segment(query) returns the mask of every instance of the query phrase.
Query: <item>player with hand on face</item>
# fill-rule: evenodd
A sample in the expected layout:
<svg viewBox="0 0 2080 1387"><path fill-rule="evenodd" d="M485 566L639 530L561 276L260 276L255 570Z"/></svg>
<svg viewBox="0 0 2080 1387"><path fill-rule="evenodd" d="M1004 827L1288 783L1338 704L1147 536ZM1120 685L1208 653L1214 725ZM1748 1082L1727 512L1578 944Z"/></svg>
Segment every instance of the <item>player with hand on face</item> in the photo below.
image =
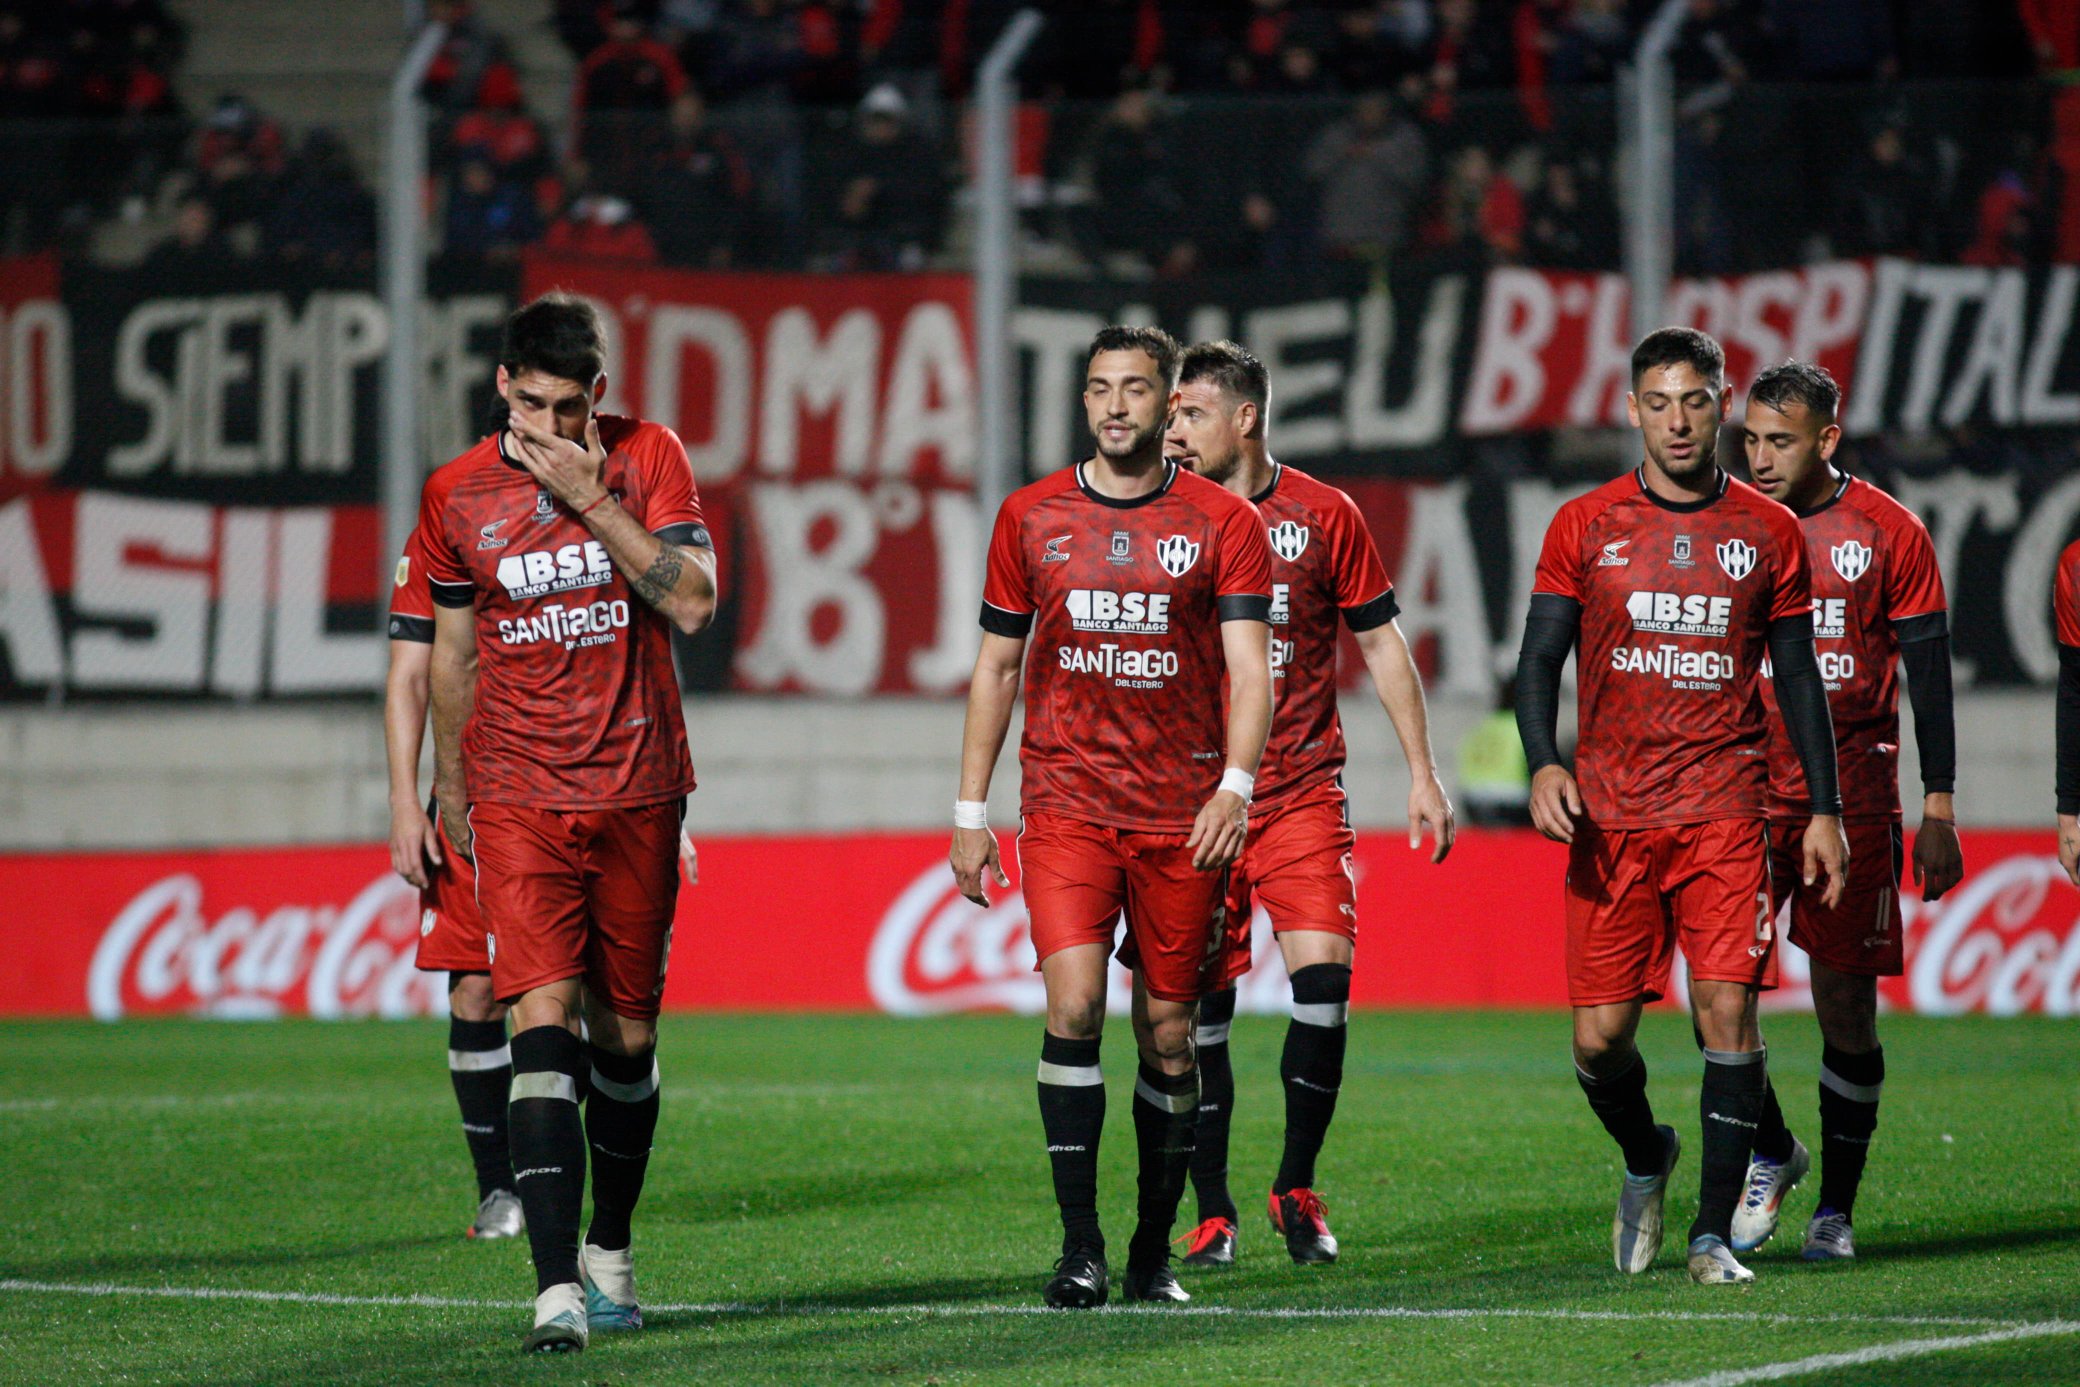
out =
<svg viewBox="0 0 2080 1387"><path fill-rule="evenodd" d="M1346 747L1336 705L1338 623L1353 631L1378 696L1395 727L1412 775L1407 811L1412 849L1429 833L1432 863L1443 862L1455 835L1452 808L1434 769L1421 678L1395 619L1399 605L1361 514L1348 495L1272 458L1267 448L1271 385L1262 361L1237 344L1223 341L1195 345L1184 352L1166 446L1172 458L1256 505L1266 524L1272 553L1273 677L1277 700L1271 738L1258 772L1250 838L1229 879L1223 960L1212 992L1202 1001L1197 1034L1202 1083L1200 1122L1191 1170L1201 1221L1188 1237L1187 1266L1230 1266L1238 1250L1237 1210L1227 1187L1228 1141L1235 1090L1227 1040L1236 1004L1236 981L1251 965L1253 899L1266 907L1291 982L1293 1006L1280 1069L1286 1096L1285 1148L1269 1194L1270 1220L1296 1263L1334 1262L1339 1250L1315 1186L1315 1166L1335 1109L1342 1076L1356 926L1353 842L1342 781Z"/></svg>
<svg viewBox="0 0 2080 1387"><path fill-rule="evenodd" d="M987 881L1008 885L985 813L989 785L1023 679L1021 883L1048 1008L1037 1079L1039 1104L1063 1229L1062 1255L1043 1293L1048 1306L1085 1309L1106 1303L1111 1279L1096 1204L1097 1156L1106 1105L1099 1055L1116 924L1124 913L1134 975L1132 1022L1140 1060L1132 1101L1140 1171L1136 1221L1122 1289L1130 1301L1188 1301L1169 1266L1169 1237L1190 1161L1201 1086L1193 1049L1193 1018L1217 944L1226 872L1243 848L1254 781L1271 722L1269 554L1262 519L1249 503L1162 457L1179 347L1159 329L1110 327L1092 341L1083 398L1096 449L1089 458L1013 493L997 515L988 553L980 651L970 690L949 862L961 892L987 905Z"/></svg>
<svg viewBox="0 0 2080 1387"><path fill-rule="evenodd" d="M2059 658L2055 720L2055 773L2056 819L2059 861L2072 882L2080 887L2080 540L2063 550L2056 568L2054 587L2054 622Z"/></svg>
<svg viewBox="0 0 2080 1387"><path fill-rule="evenodd" d="M496 380L510 410L507 425L429 479L418 524L436 606L431 681L441 822L451 854L474 859L494 996L513 1008L510 1144L538 1280L530 1352L582 1350L592 1329L639 1329L630 1230L658 1117L656 1031L680 867L684 798L695 786L668 636L703 628L716 606L715 561L683 446L667 428L593 411L605 390L603 326L584 301L552 294L520 308L508 321ZM580 1245L588 1147L591 1155L593 1215Z"/></svg>
<svg viewBox="0 0 2080 1387"><path fill-rule="evenodd" d="M1800 876L1830 910L1840 902L1847 862L1832 727L1815 649L1805 540L1791 511L1731 478L1717 464L1718 432L1732 405L1720 346L1702 332L1672 327L1648 335L1633 352L1629 417L1641 431L1645 458L1632 472L1562 506L1548 530L1536 575L1518 668L1518 721L1533 779L1534 824L1570 850L1564 893L1574 1061L1589 1104L1623 1152L1626 1171L1613 1224L1613 1259L1628 1274L1646 1271L1660 1250L1666 1187L1680 1148L1675 1130L1655 1123L1635 1036L1644 1004L1665 994L1678 938L1691 968L1690 1001L1704 1056L1699 1212L1690 1229L1688 1272L1701 1285L1752 1281L1728 1245L1766 1092L1766 1055L1756 1017L1758 991L1775 985L1763 664L1772 661L1781 718L1807 778L1809 821L1796 856ZM1562 667L1579 641L1579 779L1561 766L1555 739Z"/></svg>
<svg viewBox="0 0 2080 1387"><path fill-rule="evenodd" d="M1810 954L1812 999L1823 1042L1819 1095L1822 1139L1822 1191L1802 1248L1808 1261L1854 1257L1851 1218L1877 1116L1885 1063L1877 1032L1877 979L1903 970L1902 918L1898 898L1904 844L1897 767L1899 728L1897 672L1906 672L1925 794L1911 861L1925 901L1937 901L1961 880L1964 868L1953 808L1956 748L1946 601L1932 543L1923 522L1883 491L1834 467L1840 387L1821 367L1792 360L1762 373L1750 389L1742 437L1754 486L1795 513L1805 536L1814 597L1816 645L1836 733L1840 784L1851 855L1846 891L1834 906L1795 876L1796 855L1806 827L1810 791L1778 710L1774 683L1763 685L1770 704L1770 815L1774 878L1790 899L1789 939ZM1733 1219L1731 1245L1737 1253L1761 1246L1776 1230L1784 1196L1809 1169L1810 1153L1788 1130L1773 1087L1768 1088L1742 1202Z"/></svg>

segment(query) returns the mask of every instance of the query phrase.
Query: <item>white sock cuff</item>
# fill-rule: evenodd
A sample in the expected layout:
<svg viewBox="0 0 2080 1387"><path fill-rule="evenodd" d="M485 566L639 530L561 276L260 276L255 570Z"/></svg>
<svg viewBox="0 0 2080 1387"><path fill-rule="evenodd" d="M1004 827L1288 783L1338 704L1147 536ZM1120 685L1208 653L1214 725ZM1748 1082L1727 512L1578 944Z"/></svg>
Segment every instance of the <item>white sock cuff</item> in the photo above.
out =
<svg viewBox="0 0 2080 1387"><path fill-rule="evenodd" d="M607 1078L595 1065L591 1071L591 1085L594 1092L619 1102L631 1104L641 1102L657 1092L659 1085L659 1067L654 1055L650 1071L645 1078L633 1082L623 1083Z"/></svg>
<svg viewBox="0 0 2080 1387"><path fill-rule="evenodd" d="M491 1050L476 1051L448 1049L448 1067L453 1072L477 1072L509 1067L512 1062L509 1042Z"/></svg>
<svg viewBox="0 0 2080 1387"><path fill-rule="evenodd" d="M1301 1024L1325 1028L1338 1028L1347 1025L1349 1002L1326 1002L1322 1003L1294 1003L1292 1010L1292 1019Z"/></svg>
<svg viewBox="0 0 2080 1387"><path fill-rule="evenodd" d="M1102 1069L1098 1065L1084 1066L1074 1066L1058 1064L1042 1060L1038 1066L1038 1082L1045 1084L1073 1087L1103 1086Z"/></svg>
<svg viewBox="0 0 2080 1387"><path fill-rule="evenodd" d="M527 1099L555 1099L577 1104L577 1092L575 1080L571 1075L555 1071L530 1071L513 1075L508 1102L516 1102Z"/></svg>

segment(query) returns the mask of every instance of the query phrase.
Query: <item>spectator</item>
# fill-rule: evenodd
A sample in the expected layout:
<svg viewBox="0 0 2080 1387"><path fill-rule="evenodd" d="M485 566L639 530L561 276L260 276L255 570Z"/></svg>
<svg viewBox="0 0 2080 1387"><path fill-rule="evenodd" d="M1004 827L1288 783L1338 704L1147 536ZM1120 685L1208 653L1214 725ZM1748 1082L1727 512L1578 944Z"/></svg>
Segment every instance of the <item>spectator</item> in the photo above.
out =
<svg viewBox="0 0 2080 1387"><path fill-rule="evenodd" d="M1422 40L1409 41L1402 26L1396 25L1388 12L1393 7L1375 3L1347 4L1337 15L1335 35L1328 48L1326 66L1335 83L1346 91L1386 90L1416 72Z"/></svg>
<svg viewBox="0 0 2080 1387"><path fill-rule="evenodd" d="M1308 178L1320 187L1319 238L1329 253L1350 258L1373 259L1397 252L1408 243L1412 220L1426 183L1430 158L1421 135L1386 93L1373 93L1360 98L1350 116L1324 129L1306 154L1304 165Z"/></svg>
<svg viewBox="0 0 2080 1387"><path fill-rule="evenodd" d="M1152 94L1136 87L1120 94L1087 139L1083 162L1092 200L1080 219L1085 250L1096 256L1126 255L1159 272L1181 273L1196 260L1196 249L1185 234L1188 206Z"/></svg>
<svg viewBox="0 0 2080 1387"><path fill-rule="evenodd" d="M1428 120L1440 124L1452 121L1459 92L1507 87L1516 75L1508 30L1496 16L1485 15L1476 0L1440 0L1436 7L1437 25L1425 56L1421 80L1425 94L1423 113Z"/></svg>
<svg viewBox="0 0 2080 1387"><path fill-rule="evenodd" d="M653 228L661 257L668 263L709 268L726 268L736 260L740 241L753 205L751 172L732 142L709 124L705 102L691 88L674 100L670 115L671 140L645 182L639 203L645 219Z"/></svg>
<svg viewBox="0 0 2080 1387"><path fill-rule="evenodd" d="M646 155L663 138L662 117L672 99L688 88L688 80L674 52L647 32L639 0L617 0L607 21L605 41L585 58L573 86L573 146L599 179L601 186L618 192L626 190L649 161Z"/></svg>
<svg viewBox="0 0 2080 1387"><path fill-rule="evenodd" d="M509 80L517 80L502 40L484 27L471 0L433 0L428 6L428 22L445 24L447 32L442 45L428 69L420 89L424 99L441 111L453 116L482 103L481 89L494 68L504 68Z"/></svg>
<svg viewBox="0 0 2080 1387"><path fill-rule="evenodd" d="M449 129L446 142L451 153L486 159L502 180L530 182L547 172L547 143L540 125L525 108L517 76L506 65L493 65L478 88L478 107L460 116Z"/></svg>
<svg viewBox="0 0 2080 1387"><path fill-rule="evenodd" d="M2026 264L2032 239L2032 216L2035 200L2018 173L2005 169L1986 186L1978 201L1975 238L1959 257L1964 264L1991 267L2018 266Z"/></svg>
<svg viewBox="0 0 2080 1387"><path fill-rule="evenodd" d="M311 263L332 271L371 264L375 240L375 208L373 196L362 186L336 133L317 127L309 131L265 224L265 244L271 253L283 259Z"/></svg>
<svg viewBox="0 0 2080 1387"><path fill-rule="evenodd" d="M796 79L808 69L812 60L803 50L800 31L779 0L739 0L719 15L706 48L700 86L722 103L754 96L791 98Z"/></svg>
<svg viewBox="0 0 2080 1387"><path fill-rule="evenodd" d="M1589 169L1572 161L1556 160L1548 163L1525 211L1525 259L1539 269L1586 270L1611 268L1617 261L1615 222L1607 191Z"/></svg>
<svg viewBox="0 0 2080 1387"><path fill-rule="evenodd" d="M448 194L445 222L444 249L448 254L468 259L509 260L539 236L541 227L531 190L511 178L502 178L494 161L482 153L468 152L463 156Z"/></svg>
<svg viewBox="0 0 2080 1387"><path fill-rule="evenodd" d="M219 228L228 233L257 224L272 207L286 164L282 131L236 93L220 96L197 142L194 161L205 195L211 199Z"/></svg>
<svg viewBox="0 0 2080 1387"><path fill-rule="evenodd" d="M220 268L231 253L218 234L215 213L208 198L192 194L181 199L176 208L170 233L149 252L141 264L142 269L155 275L187 276Z"/></svg>
<svg viewBox="0 0 2080 1387"><path fill-rule="evenodd" d="M608 193L579 192L561 215L550 224L542 243L544 248L554 253L603 262L636 265L654 264L657 257L653 240L627 200ZM566 181L573 187L583 186L582 171Z"/></svg>
<svg viewBox="0 0 2080 1387"><path fill-rule="evenodd" d="M1439 200L1438 213L1427 240L1439 248L1480 249L1497 262L1513 263L1522 257L1526 215L1523 198L1514 183L1497 169L1489 151L1481 145L1469 145L1453 157Z"/></svg>
<svg viewBox="0 0 2080 1387"><path fill-rule="evenodd" d="M859 105L853 132L838 153L836 167L825 181L830 195L823 212L840 267L851 269L919 269L937 249L946 211L947 191L937 151L908 125L908 103L893 85L884 83L871 90Z"/></svg>
<svg viewBox="0 0 2080 1387"><path fill-rule="evenodd" d="M1901 255L1933 259L1936 253L1936 219L1928 215L1934 180L1907 141L1903 120L1896 116L1877 127L1860 159L1848 171L1840 186L1841 206L1836 219L1835 252L1846 256Z"/></svg>
<svg viewBox="0 0 2080 1387"><path fill-rule="evenodd" d="M1703 87L1721 84L1737 85L1749 79L1750 56L1755 50L1755 35L1742 11L1719 0L1689 0L1688 14L1669 55L1675 79L1680 86Z"/></svg>

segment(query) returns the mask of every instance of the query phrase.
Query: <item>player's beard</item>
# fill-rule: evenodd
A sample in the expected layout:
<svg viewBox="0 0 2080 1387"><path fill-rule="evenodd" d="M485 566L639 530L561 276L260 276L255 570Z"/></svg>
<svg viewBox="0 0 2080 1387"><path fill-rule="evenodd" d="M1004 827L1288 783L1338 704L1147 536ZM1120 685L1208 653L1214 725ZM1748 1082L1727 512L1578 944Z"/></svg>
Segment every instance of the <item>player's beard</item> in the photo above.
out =
<svg viewBox="0 0 2080 1387"><path fill-rule="evenodd" d="M1687 482L1706 477L1716 468L1717 434L1713 431L1696 436L1696 446L1687 459L1671 456L1666 443L1653 454L1655 462L1664 474L1679 482Z"/></svg>
<svg viewBox="0 0 2080 1387"><path fill-rule="evenodd" d="M1239 469L1241 458L1240 448L1231 448L1224 456L1217 456L1205 451L1198 451L1193 455L1196 460L1193 470L1200 476L1219 485L1226 485Z"/></svg>
<svg viewBox="0 0 2080 1387"><path fill-rule="evenodd" d="M1094 434L1097 452L1109 461L1125 461L1147 452L1153 444L1158 443L1164 429L1164 422L1159 420L1145 428L1137 429L1130 433L1125 441L1117 444L1109 443L1102 431L1103 425Z"/></svg>

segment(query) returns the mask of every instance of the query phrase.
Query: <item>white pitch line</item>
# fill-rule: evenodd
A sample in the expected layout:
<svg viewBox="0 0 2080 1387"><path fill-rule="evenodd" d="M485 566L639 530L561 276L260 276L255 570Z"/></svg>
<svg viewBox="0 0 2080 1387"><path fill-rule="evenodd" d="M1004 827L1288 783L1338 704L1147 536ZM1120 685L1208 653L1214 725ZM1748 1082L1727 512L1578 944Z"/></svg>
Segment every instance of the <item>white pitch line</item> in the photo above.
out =
<svg viewBox="0 0 2080 1387"><path fill-rule="evenodd" d="M1972 1335L1909 1340L1846 1351L1817 1355L1800 1360L1718 1372L1702 1377L1660 1384L1660 1387L1740 1387L1745 1384L1803 1376L1838 1369L1899 1360L1986 1345L2044 1337L2080 1334L2080 1321L2052 1320L2015 1325Z"/></svg>
<svg viewBox="0 0 2080 1387"><path fill-rule="evenodd" d="M1109 1313L1267 1320L1522 1320L1612 1322L1737 1322L1755 1324L1983 1327L2010 1324L1994 1318L1836 1314L1806 1315L1759 1312L1616 1311L1559 1308L1293 1307L1238 1307L1196 1305L1148 1309L1117 1307ZM388 1296L207 1287L149 1286L0 1279L0 1293L16 1293L243 1301L343 1307L393 1307L515 1311L532 1309L532 1302L417 1295ZM646 1305L651 1312L760 1317L839 1317L851 1315L890 1317L947 1317L1050 1316L1062 1313L1039 1305L932 1303L857 1306L824 1302L684 1302Z"/></svg>

